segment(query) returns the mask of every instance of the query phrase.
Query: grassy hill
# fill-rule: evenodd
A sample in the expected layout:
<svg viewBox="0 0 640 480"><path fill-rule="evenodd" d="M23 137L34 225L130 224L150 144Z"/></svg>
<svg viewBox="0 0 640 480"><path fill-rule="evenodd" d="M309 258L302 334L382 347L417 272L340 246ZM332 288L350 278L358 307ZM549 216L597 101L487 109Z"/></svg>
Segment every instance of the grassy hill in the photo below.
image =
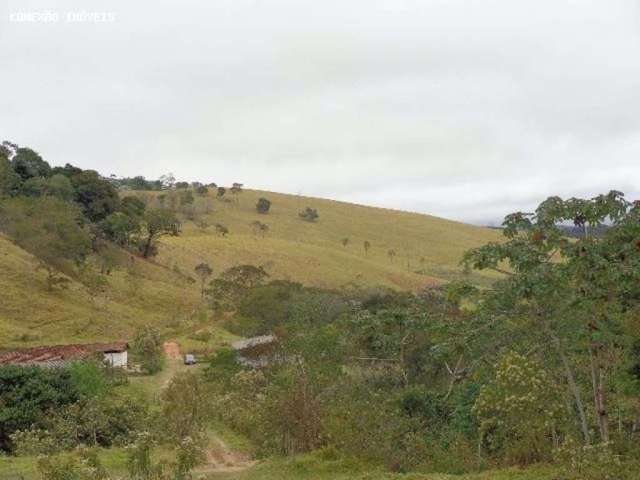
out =
<svg viewBox="0 0 640 480"><path fill-rule="evenodd" d="M158 260L167 265L177 264L190 272L198 262L207 261L218 272L238 263L264 265L272 277L288 279L325 288L335 288L351 283L363 285L383 285L398 289L418 289L427 285L463 277L458 263L465 250L499 238L499 232L427 215L357 205L343 202L260 191L246 190L238 196L237 202L225 202L208 198L214 212L198 214L198 220L203 218L212 226L203 232L194 222L185 222L182 236L163 240L166 247L162 249ZM313 223L301 220L297 213L308 206L316 209L321 217ZM256 213L255 205L260 196L272 201L271 211L265 215ZM267 224L270 230L264 237L254 233L251 223L257 220ZM215 234L214 223L220 223L230 230L225 238ZM490 277L475 274L469 279L478 283L486 282ZM365 239L372 245L366 254L363 246ZM396 250L396 257L391 261L388 255L390 249ZM346 247L340 242L344 238L350 239Z"/></svg>
<svg viewBox="0 0 640 480"><path fill-rule="evenodd" d="M152 321L175 336L187 337L206 325L198 288L191 279L194 266L203 261L209 263L217 274L235 264L247 263L264 266L272 278L288 279L322 287L337 288L347 284L382 285L398 289L415 290L425 286L462 277L458 262L465 250L499 237L499 232L425 215L368 207L333 201L267 192L245 190L232 202L219 201L211 194L206 198L196 198L196 221L184 220L182 236L163 238L158 257L153 261L146 261L122 252L122 266L107 277L108 284L100 294L92 294L80 281L71 281L67 290L47 292L44 272L38 270L36 259L0 235L0 348L47 343L128 338L135 325ZM315 223L304 222L297 213L307 206L317 209L320 216ZM259 197L267 197L272 203L270 212L263 216L256 212L255 205ZM256 220L269 224L269 233L263 236L255 234L251 223ZM225 226L231 231L226 237L217 235L214 226L217 222ZM481 284L490 281L491 277L475 274L468 279ZM387 254L390 248L398 252L392 262ZM197 226L203 219L212 226L206 229ZM371 249L365 254L363 243L370 241ZM340 242L344 238L350 238L346 247ZM158 193L134 193L149 197Z"/></svg>

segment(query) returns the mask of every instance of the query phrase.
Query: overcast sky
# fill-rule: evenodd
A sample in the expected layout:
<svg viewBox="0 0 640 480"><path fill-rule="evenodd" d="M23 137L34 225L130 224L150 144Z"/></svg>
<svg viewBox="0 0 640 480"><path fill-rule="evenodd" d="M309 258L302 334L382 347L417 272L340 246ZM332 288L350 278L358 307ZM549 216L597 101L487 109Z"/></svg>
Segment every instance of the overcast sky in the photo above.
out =
<svg viewBox="0 0 640 480"><path fill-rule="evenodd" d="M626 192L630 200L640 195L640 6L638 1L529 1L326 0L78 1L4 1L0 10L0 137L37 149L51 164L70 163L109 174L153 178L170 171L178 178L228 184L237 181L251 187L423 212L476 223L498 223L507 212L532 209L548 195L574 196L593 195L615 188ZM57 21L45 22L44 14L58 14Z"/></svg>

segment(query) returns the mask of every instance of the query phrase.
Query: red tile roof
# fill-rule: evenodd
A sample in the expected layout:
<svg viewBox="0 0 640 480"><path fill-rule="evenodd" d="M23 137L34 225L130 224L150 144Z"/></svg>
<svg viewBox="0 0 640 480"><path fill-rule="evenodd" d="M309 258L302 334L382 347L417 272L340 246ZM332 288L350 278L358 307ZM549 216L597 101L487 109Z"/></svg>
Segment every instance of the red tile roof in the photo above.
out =
<svg viewBox="0 0 640 480"><path fill-rule="evenodd" d="M43 346L0 353L0 365L30 365L60 363L87 358L96 353L103 353L122 352L127 350L128 346L127 342L113 342L111 343L77 344L49 346Z"/></svg>

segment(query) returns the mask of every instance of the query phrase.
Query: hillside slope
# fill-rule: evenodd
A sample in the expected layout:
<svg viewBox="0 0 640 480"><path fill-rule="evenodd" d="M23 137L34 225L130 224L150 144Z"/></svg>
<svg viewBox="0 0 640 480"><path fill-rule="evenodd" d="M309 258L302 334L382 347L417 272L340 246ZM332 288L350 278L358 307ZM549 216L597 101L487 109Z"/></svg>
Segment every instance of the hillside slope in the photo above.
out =
<svg viewBox="0 0 640 480"><path fill-rule="evenodd" d="M190 272L198 262L205 261L212 265L217 273L235 264L248 263L264 266L274 278L284 278L322 287L335 288L351 283L363 285L382 285L402 289L418 289L426 285L463 277L459 262L464 251L500 237L496 231L426 215L364 206L329 200L259 191L244 190L233 203L214 200L210 194L208 200L213 209L212 213L197 214L196 222L186 221L181 236L162 240L167 248L161 249L159 261L164 264L185 266ZM298 212L308 206L317 209L320 218L313 224L299 219ZM257 214L255 206L260 196L268 199L273 203L268 214ZM270 230L264 237L255 233L251 223L257 220L267 224ZM223 225L231 232L225 237L217 236L214 226L217 222ZM468 279L481 284L493 277L475 274ZM211 226L204 231L195 225L203 217ZM365 239L372 245L366 254L363 245ZM396 254L392 261L388 255L388 250L395 250ZM350 240L345 248L341 242L344 237Z"/></svg>
<svg viewBox="0 0 640 480"><path fill-rule="evenodd" d="M35 258L0 235L0 347L17 346L46 343L68 343L72 341L83 341L127 339L136 325L151 322L162 326L169 327L192 316L200 301L197 289L183 277L159 265L137 259L131 264L117 270L107 277L107 284L100 294L92 295L82 283L72 280L66 289L47 290L44 272L38 269L38 263Z"/></svg>
<svg viewBox="0 0 640 480"><path fill-rule="evenodd" d="M335 201L248 190L238 196L237 202L220 201L212 195L196 199L196 207L201 210L193 221L184 219L182 236L162 238L159 256L153 261L146 261L123 253L123 265L107 277L107 285L101 293L92 295L87 287L78 281L71 281L67 290L46 291L45 272L37 270L37 260L0 235L0 348L45 343L121 339L129 338L135 326L150 321L178 337L201 327L203 319L198 285L189 279L197 263L208 262L216 274L233 265L247 263L264 266L272 278L288 279L322 287L337 288L352 283L364 286L383 285L398 289L415 290L427 285L462 277L458 262L464 250L499 238L498 232L429 216L356 205ZM298 217L298 211L307 206L316 208L320 216L316 223L305 222ZM267 197L273 203L270 212L264 216L256 212L255 205L259 197ZM264 236L255 234L251 223L256 220L269 224L269 232ZM231 231L225 238L216 234L215 223L224 225ZM475 274L468 279L477 283L486 283L492 278ZM197 226L203 219L211 225L205 230ZM392 262L387 253L392 248L398 253ZM363 246L365 239L372 245L366 254ZM151 198L158 193L134 193ZM350 238L346 247L340 242L344 238Z"/></svg>

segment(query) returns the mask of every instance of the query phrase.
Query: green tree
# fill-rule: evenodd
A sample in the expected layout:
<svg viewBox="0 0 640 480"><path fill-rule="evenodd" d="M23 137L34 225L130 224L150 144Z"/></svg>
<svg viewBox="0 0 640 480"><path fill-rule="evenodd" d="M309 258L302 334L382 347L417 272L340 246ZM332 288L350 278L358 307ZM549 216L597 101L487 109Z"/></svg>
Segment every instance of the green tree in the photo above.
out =
<svg viewBox="0 0 640 480"><path fill-rule="evenodd" d="M40 198L17 198L11 199L0 206L0 230L6 233L20 246L35 256L39 261L39 267L47 271L47 285L50 290L57 285L64 285L66 278L59 273L82 263L90 249L90 238L86 231L79 226L81 215L79 210L73 205L53 197L42 197Z"/></svg>
<svg viewBox="0 0 640 480"><path fill-rule="evenodd" d="M11 160L14 171L25 181L34 177L49 177L51 174L51 167L38 153L29 148L17 148L14 155Z"/></svg>
<svg viewBox="0 0 640 480"><path fill-rule="evenodd" d="M626 202L620 192L613 191L590 199L563 199L551 197L540 204L534 213L517 212L506 217L503 232L506 241L487 244L466 254L463 262L467 267L497 270L507 277L486 294L485 305L498 307L503 314L493 318L511 322L511 328L517 324L529 337L527 342L538 341L541 348L549 348L559 361L574 402L582 435L586 444L591 441L589 423L582 390L585 384L591 386L596 420L601 440L606 443L609 439L609 417L606 397L614 385L612 378L618 375L622 366L618 355L613 355L617 345L628 344L628 337L622 327L632 314L640 298L640 250L636 242L640 235L640 204ZM558 225L572 221L584 234L576 241L568 240ZM588 364L589 382L580 382L579 367ZM590 235L607 223L612 224L602 236Z"/></svg>
<svg viewBox="0 0 640 480"><path fill-rule="evenodd" d="M111 183L94 171L87 170L72 176L71 181L75 190L75 201L80 204L84 214L91 222L98 222L104 219L119 208L120 200L117 192Z"/></svg>
<svg viewBox="0 0 640 480"><path fill-rule="evenodd" d="M137 330L133 344L133 353L140 359L143 369L150 374L156 373L162 369L164 358L162 338L158 329L152 325L146 324Z"/></svg>
<svg viewBox="0 0 640 480"><path fill-rule="evenodd" d="M496 375L494 381L483 386L474 406L474 413L478 416L480 423L480 432L486 445L494 451L503 451L508 461L523 464L546 460L550 460L553 443L547 440L556 434L562 421L563 407L561 397L555 392L553 380L540 362L535 359L526 357L515 352L507 352L496 366Z"/></svg>
<svg viewBox="0 0 640 480"><path fill-rule="evenodd" d="M149 209L145 213L143 223L143 230L144 234L140 244L140 249L143 257L147 258L155 254L157 250L156 244L159 238L165 235L179 236L180 230L180 223L173 212L164 208Z"/></svg>
<svg viewBox="0 0 640 480"><path fill-rule="evenodd" d="M267 199L263 197L261 197L256 204L256 211L261 214L267 214L269 211L271 206L271 202Z"/></svg>
<svg viewBox="0 0 640 480"><path fill-rule="evenodd" d="M220 278L215 279L210 283L210 287L206 290L206 294L209 298L213 306L217 308L234 308L243 297L250 289L262 284L268 276L263 267L258 267L251 265L239 265L230 268L222 273Z"/></svg>
<svg viewBox="0 0 640 480"><path fill-rule="evenodd" d="M120 211L121 211L131 217L137 217L141 218L143 216L146 209L146 205L144 201L139 198L135 196L128 196L121 199Z"/></svg>
<svg viewBox="0 0 640 480"><path fill-rule="evenodd" d="M21 177L16 173L7 157L0 154L0 198L16 195L20 189L22 181Z"/></svg>
<svg viewBox="0 0 640 480"><path fill-rule="evenodd" d="M34 367L5 366L0 369L0 450L7 450L11 449L10 436L18 430L26 430L32 427L45 427L46 412L52 409L57 409L77 401L80 395L69 371L64 369L45 369Z"/></svg>
<svg viewBox="0 0 640 480"><path fill-rule="evenodd" d="M74 196L74 189L69 179L65 176L61 174L55 174L48 178L40 177L33 177L25 181L22 187L23 194L30 196L43 196L48 195L55 196L63 200L68 201L72 200Z"/></svg>
<svg viewBox="0 0 640 480"><path fill-rule="evenodd" d="M126 246L130 245L133 236L140 232L141 225L141 221L139 217L135 216L131 216L122 212L114 212L107 216L100 224L100 230L111 240L121 246Z"/></svg>
<svg viewBox="0 0 640 480"><path fill-rule="evenodd" d="M184 372L174 376L162 393L162 416L165 430L176 445L187 437L198 438L202 436L206 427L206 423L209 418L209 408L208 393L205 384L200 376L192 372Z"/></svg>

